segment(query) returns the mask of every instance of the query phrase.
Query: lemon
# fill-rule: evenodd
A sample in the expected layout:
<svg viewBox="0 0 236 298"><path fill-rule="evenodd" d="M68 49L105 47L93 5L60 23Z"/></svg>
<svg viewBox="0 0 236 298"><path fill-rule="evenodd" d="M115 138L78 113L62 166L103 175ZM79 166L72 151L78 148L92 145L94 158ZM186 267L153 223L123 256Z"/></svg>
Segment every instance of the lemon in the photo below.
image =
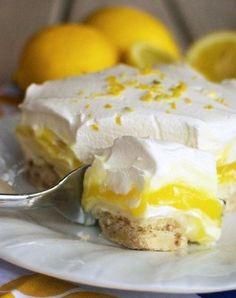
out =
<svg viewBox="0 0 236 298"><path fill-rule="evenodd" d="M154 46L150 45L146 43L136 43L131 47L127 53L126 58L127 63L140 67L140 68L151 67L156 64L161 63L167 64L175 61L174 57L167 52Z"/></svg>
<svg viewBox="0 0 236 298"><path fill-rule="evenodd" d="M108 6L97 11L89 16L85 21L86 23L94 26L102 31L118 49L121 56L126 56L127 54L134 45L138 43L145 43L162 51L165 52L175 59L179 57L179 50L170 32L167 28L161 21L138 9L125 6Z"/></svg>
<svg viewBox="0 0 236 298"><path fill-rule="evenodd" d="M30 83L40 83L49 80L63 78L84 73L98 71L111 66L117 63L118 55L116 50L104 35L95 28L87 25L73 24L64 24L60 25L49 27L35 34L26 44L21 55L18 68L16 72L15 79L19 86L24 90Z"/></svg>
<svg viewBox="0 0 236 298"><path fill-rule="evenodd" d="M187 62L191 64L195 68L202 73L209 79L217 82L223 80L223 79L236 78L236 31L225 31L223 32L218 32L212 33L200 39L193 44L188 51L186 56Z"/></svg>

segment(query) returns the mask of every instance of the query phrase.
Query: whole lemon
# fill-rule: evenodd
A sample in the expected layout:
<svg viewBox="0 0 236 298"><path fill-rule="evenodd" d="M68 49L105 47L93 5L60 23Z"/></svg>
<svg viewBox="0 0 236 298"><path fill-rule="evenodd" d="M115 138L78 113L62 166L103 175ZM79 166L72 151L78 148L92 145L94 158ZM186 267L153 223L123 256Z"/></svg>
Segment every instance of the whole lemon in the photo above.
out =
<svg viewBox="0 0 236 298"><path fill-rule="evenodd" d="M84 22L94 26L107 35L112 42L119 50L121 55L126 55L135 44L140 43L150 44L170 54L174 58L179 58L179 50L169 30L161 21L146 13L136 8L125 6L107 6L109 7L101 8L89 16Z"/></svg>
<svg viewBox="0 0 236 298"><path fill-rule="evenodd" d="M230 31L222 31L209 33L205 36L196 41L187 51L186 60L190 64L204 75L210 80L217 82L221 81L225 79L231 79L236 78L236 33L235 29Z"/></svg>
<svg viewBox="0 0 236 298"><path fill-rule="evenodd" d="M28 41L23 49L18 68L16 72L15 79L18 85L24 90L30 83L40 83L49 80L63 78L70 76L77 75L82 73L98 71L116 64L118 57L117 51L107 38L98 30L88 25L76 24L61 24L63 25L51 26L37 33L30 39Z"/></svg>

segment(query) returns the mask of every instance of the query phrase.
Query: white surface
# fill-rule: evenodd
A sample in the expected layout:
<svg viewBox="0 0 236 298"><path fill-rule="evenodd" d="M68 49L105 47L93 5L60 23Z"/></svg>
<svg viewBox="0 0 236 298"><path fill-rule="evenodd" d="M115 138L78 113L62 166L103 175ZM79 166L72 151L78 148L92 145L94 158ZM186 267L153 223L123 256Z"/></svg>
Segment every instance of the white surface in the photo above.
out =
<svg viewBox="0 0 236 298"><path fill-rule="evenodd" d="M217 155L235 138L236 130L236 106L235 101L236 81L215 84L207 81L199 74L185 65L178 64L170 66L158 66L159 71L144 75L134 68L123 65L108 69L103 72L84 75L64 80L47 82L42 85L32 85L28 88L25 101L22 106L23 114L22 123L33 127L37 134L38 128L46 127L52 130L56 135L65 140L66 144L70 144L78 159L85 163L91 162L93 155L103 148L109 147L117 137L127 135L156 138L181 143L207 151ZM106 79L111 76L116 76L118 82L125 86L125 90L117 95L108 94L109 85ZM157 81L161 83L157 90L153 91L153 99L149 101L140 100L147 92L145 85L156 84L152 82ZM181 91L178 97L174 97L173 89L182 82L186 85L186 90ZM160 89L162 94L169 94L171 98L154 100L155 95L159 95ZM224 162L228 162L228 157L231 161L236 159L236 152L229 150L229 154ZM121 117L121 125L116 123L116 116ZM126 112L125 107L131 107L134 112ZM95 130L90 127L95 123L100 130ZM104 108L104 104L111 104L112 108L108 109ZM217 101L221 99L225 100L227 106ZM190 104L186 103L185 98L192 100ZM135 86L127 84L131 81L135 82ZM206 106L212 106L212 109L207 109ZM171 106L176 103L176 109ZM235 146L234 142L230 148ZM86 108L89 103L90 108Z"/></svg>
<svg viewBox="0 0 236 298"><path fill-rule="evenodd" d="M137 251L128 250L117 246L105 240L100 236L97 228L87 228L67 222L52 210L34 210L29 211L0 210L0 257L15 264L32 270L78 283L109 288L125 289L149 292L190 293L217 291L236 289L236 235L234 231L236 223L236 214L227 216L224 225L223 237L214 248L206 248L193 245L188 251L179 253L164 253ZM12 120L0 124L1 173L13 180L13 167L20 157L19 150L8 128L14 124ZM17 177L16 182L22 181ZM4 169L4 164L8 167Z"/></svg>

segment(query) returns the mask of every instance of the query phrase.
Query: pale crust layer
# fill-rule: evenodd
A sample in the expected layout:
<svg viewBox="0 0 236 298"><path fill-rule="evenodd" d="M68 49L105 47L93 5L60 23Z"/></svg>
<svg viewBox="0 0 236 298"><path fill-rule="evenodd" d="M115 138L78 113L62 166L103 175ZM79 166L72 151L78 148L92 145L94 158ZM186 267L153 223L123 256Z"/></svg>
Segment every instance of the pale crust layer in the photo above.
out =
<svg viewBox="0 0 236 298"><path fill-rule="evenodd" d="M45 163L45 164L36 165L33 161L28 161L27 164L27 177L31 184L40 189L45 189L54 186L60 179L60 178L56 172L53 168L53 167Z"/></svg>
<svg viewBox="0 0 236 298"><path fill-rule="evenodd" d="M99 220L99 224L102 230L103 235L107 238L115 242L124 246L132 249L145 250L168 251L174 251L180 248L183 248L187 246L187 239L184 235L180 225L177 221L172 218L156 218L150 219L143 221L132 221L125 217L117 215L111 213L106 211L107 212L100 212L98 215Z"/></svg>

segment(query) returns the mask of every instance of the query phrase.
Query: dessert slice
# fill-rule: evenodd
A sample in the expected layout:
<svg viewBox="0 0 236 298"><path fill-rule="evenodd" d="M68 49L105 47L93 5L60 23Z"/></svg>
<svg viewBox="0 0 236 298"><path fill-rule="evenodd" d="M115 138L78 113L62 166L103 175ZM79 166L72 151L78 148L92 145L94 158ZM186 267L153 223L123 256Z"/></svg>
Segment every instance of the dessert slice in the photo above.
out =
<svg viewBox="0 0 236 298"><path fill-rule="evenodd" d="M18 135L30 167L30 173L36 183L43 182L48 184L82 164L88 164L92 162L94 155L99 153L103 149L111 146L117 137L128 135L139 137L148 137L181 143L185 145L212 153L217 159L219 190L220 197L228 200L236 191L236 83L232 81L216 84L209 82L200 75L185 65L160 66L158 69L140 70L127 66L121 65L99 73L89 74L63 80L53 81L40 85L31 85L27 91L25 100L21 107L22 111L21 123L18 128Z"/></svg>
<svg viewBox="0 0 236 298"><path fill-rule="evenodd" d="M190 242L195 242L201 244L212 244L219 238L221 229L222 203L217 197L217 179L215 159L211 154L187 147L181 144L171 143L149 139L140 139L128 136L119 138L115 141L113 146L104 151L102 155L96 156L91 166L85 174L82 204L86 211L91 212L98 220L103 233L108 239L133 249L172 251L185 246Z"/></svg>

